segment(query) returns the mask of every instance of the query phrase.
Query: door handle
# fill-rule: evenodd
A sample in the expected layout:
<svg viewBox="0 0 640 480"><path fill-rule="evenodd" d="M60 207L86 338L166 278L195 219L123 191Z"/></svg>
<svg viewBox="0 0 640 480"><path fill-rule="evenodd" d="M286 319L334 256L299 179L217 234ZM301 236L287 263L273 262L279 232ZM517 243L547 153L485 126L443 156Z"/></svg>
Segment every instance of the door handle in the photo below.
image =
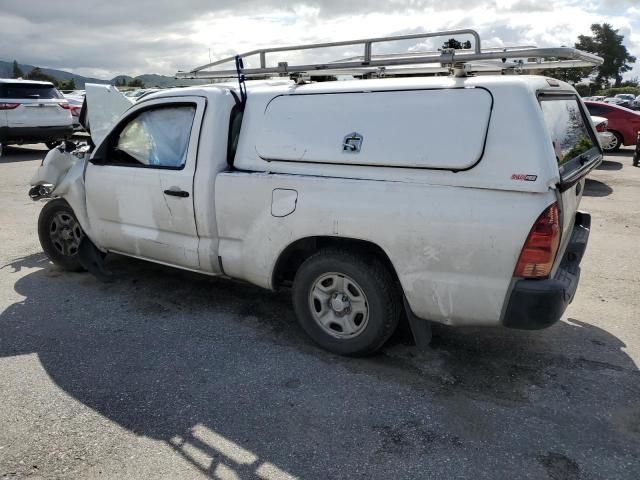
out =
<svg viewBox="0 0 640 480"><path fill-rule="evenodd" d="M181 190L177 190L167 189L168 190L164 190L164 194L167 195L179 197L184 198L189 197L189 192Z"/></svg>

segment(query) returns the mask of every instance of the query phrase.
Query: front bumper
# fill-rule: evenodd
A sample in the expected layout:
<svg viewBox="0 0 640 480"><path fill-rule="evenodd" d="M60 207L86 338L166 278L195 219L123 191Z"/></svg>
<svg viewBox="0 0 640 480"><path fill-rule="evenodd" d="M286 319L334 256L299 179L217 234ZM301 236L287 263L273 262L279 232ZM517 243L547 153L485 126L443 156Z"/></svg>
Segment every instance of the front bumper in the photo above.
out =
<svg viewBox="0 0 640 480"><path fill-rule="evenodd" d="M71 124L66 126L29 127L0 127L0 143L36 143L52 141L63 140L73 134L73 128Z"/></svg>
<svg viewBox="0 0 640 480"><path fill-rule="evenodd" d="M554 278L543 280L521 279L516 282L509 299L508 304L502 319L502 323L505 327L532 330L545 328L557 322L573 299L578 285L580 274L580 263L586 248L590 231L591 217L588 213L577 211L573 230L562 260Z"/></svg>

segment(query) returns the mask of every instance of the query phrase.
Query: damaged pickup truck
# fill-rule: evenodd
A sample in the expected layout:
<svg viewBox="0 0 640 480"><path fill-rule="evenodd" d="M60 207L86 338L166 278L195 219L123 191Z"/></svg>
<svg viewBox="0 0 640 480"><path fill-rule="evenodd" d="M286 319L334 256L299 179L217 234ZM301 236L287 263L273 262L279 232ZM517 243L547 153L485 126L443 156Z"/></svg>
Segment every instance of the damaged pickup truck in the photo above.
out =
<svg viewBox="0 0 640 480"><path fill-rule="evenodd" d="M498 326L528 329L545 328L558 320L575 294L590 227L590 215L577 211L586 175L601 162L602 152L583 103L570 85L541 76L394 78L300 84L282 79L246 82L246 96L236 83L156 91L132 105L111 86L88 85L84 112L95 148L62 145L48 154L32 182L31 198L50 198L40 213L38 232L44 253L57 265L72 272L101 265L103 255L112 252L201 273L237 278L268 289L291 287L295 313L303 329L322 347L341 354L362 355L377 351L393 333L404 311L418 340L427 342L429 321L451 325Z"/></svg>

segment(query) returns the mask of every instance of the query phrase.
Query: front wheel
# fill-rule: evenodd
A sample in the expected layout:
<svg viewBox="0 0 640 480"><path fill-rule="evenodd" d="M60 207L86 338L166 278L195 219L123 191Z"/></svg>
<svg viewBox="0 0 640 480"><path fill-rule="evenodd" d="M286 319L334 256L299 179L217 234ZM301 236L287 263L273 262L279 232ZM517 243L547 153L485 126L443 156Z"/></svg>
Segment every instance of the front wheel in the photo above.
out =
<svg viewBox="0 0 640 480"><path fill-rule="evenodd" d="M380 348L395 330L398 324L401 311L400 297L393 277L386 267L374 259L368 261L347 251L325 250L317 253L307 259L297 271L293 286L293 302L296 315L301 326L314 341L327 350L344 355L360 356L373 353Z"/></svg>
<svg viewBox="0 0 640 480"><path fill-rule="evenodd" d="M614 131L609 131L614 135L610 142L602 146L603 150L607 153L615 152L619 150L622 145L623 141L622 137L619 133Z"/></svg>
<svg viewBox="0 0 640 480"><path fill-rule="evenodd" d="M38 236L44 252L53 263L65 270L76 272L84 270L78 258L79 247L84 235L81 227L73 211L67 202L62 199L54 199L46 203L42 209L38 221Z"/></svg>

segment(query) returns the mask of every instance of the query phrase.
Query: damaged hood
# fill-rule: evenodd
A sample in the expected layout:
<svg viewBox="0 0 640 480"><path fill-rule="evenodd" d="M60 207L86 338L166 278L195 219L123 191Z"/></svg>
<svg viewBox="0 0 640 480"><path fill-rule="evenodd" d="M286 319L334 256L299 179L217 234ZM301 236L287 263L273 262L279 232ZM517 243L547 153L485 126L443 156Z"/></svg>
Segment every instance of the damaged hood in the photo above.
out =
<svg viewBox="0 0 640 480"><path fill-rule="evenodd" d="M98 146L111 130L123 113L132 106L131 101L125 97L116 87L109 85L95 84L85 83L86 96L81 115L81 122L85 128L90 134L94 145Z"/></svg>

